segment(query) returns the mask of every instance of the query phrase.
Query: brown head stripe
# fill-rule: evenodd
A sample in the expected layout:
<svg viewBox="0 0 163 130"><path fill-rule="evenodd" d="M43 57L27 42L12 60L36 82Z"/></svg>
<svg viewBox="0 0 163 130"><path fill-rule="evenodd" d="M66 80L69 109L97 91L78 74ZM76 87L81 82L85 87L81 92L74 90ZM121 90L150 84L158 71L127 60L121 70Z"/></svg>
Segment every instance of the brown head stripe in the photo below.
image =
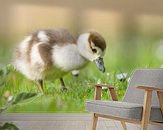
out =
<svg viewBox="0 0 163 130"><path fill-rule="evenodd" d="M102 51L104 51L106 47L106 43L104 39L99 33L95 32L90 32L90 35L88 40L90 44L92 41L95 45L96 46L102 49ZM90 47L91 47L91 46L90 45Z"/></svg>

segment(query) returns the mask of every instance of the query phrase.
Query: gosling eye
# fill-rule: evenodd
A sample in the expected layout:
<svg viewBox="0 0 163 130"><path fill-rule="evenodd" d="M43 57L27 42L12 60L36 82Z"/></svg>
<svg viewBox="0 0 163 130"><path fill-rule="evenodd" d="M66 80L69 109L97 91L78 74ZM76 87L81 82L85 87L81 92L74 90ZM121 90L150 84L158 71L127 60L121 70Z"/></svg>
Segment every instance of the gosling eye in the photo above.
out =
<svg viewBox="0 0 163 130"><path fill-rule="evenodd" d="M92 49L92 52L95 53L98 51L96 49Z"/></svg>

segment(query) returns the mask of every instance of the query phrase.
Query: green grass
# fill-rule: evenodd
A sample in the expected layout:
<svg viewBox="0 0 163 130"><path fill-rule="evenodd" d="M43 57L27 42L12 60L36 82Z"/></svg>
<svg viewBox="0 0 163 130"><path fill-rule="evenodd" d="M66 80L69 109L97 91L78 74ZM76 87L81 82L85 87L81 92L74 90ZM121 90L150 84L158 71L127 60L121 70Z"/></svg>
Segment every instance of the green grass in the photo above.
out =
<svg viewBox="0 0 163 130"><path fill-rule="evenodd" d="M60 82L56 80L56 81L53 82L45 81L44 84L45 95L39 95L26 102L26 101L13 106L9 108L8 112L84 112L85 110L85 101L91 99L89 100L93 99L94 95L94 87L91 87L86 84L92 82L105 83L109 83L119 87L115 88L118 90L118 94L120 98L121 98L123 94L126 87L126 81L122 82L117 80L115 76L116 73L109 74L101 74L96 69L97 73L92 71L91 71L88 76L86 73L91 66L83 70L78 77L75 77L70 74L66 75L64 79L65 79L65 83L68 88L68 91L61 91ZM2 98L1 97L0 104L1 106L5 105L5 101L3 98L3 96L6 91L10 91L12 95L16 95L22 92L34 92L39 93L37 88L34 82L27 79L22 75L15 71L11 71L8 75L5 80L4 86L3 84L0 89L1 89L0 94ZM108 94L106 90L103 90L103 98L101 99L109 99Z"/></svg>
<svg viewBox="0 0 163 130"><path fill-rule="evenodd" d="M105 54L104 60L106 68L106 72L104 73L99 72L95 65L91 63L85 68L83 69L78 77L74 77L70 73L63 78L68 89L67 93L60 90L60 84L59 80L51 82L47 81L44 81L44 87L45 95L43 96L39 95L39 94L31 99L12 106L8 110L7 112L67 112L85 112L85 102L88 100L92 100L94 96L94 88L87 85L87 83L91 82L100 83L105 83L109 84L114 85L118 96L119 100L122 100L124 93L126 90L128 82L126 81L120 81L116 78L116 74L122 73L123 72L127 72L129 77L134 69L140 67L152 67L157 68L161 66L163 62L155 56L156 48L156 43L159 39L147 39L145 38L140 40L126 43L118 41L115 42L109 41L108 47L106 51L106 56ZM34 82L27 79L20 73L13 70L3 78L0 79L6 82L0 86L0 105L1 107L5 105L6 101L3 95L8 91L14 96L22 92L34 92L39 93L37 88ZM0 57L2 64L11 54L11 49L7 49L7 47L5 47L6 50L4 54L0 53ZM103 90L102 99L105 100L110 99L106 90Z"/></svg>

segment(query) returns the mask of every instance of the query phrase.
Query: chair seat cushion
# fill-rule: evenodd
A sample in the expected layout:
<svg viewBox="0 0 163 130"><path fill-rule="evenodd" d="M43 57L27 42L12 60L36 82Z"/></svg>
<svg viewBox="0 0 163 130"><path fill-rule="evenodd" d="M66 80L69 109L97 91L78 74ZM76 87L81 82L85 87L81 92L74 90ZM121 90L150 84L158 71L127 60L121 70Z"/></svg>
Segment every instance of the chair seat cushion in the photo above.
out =
<svg viewBox="0 0 163 130"><path fill-rule="evenodd" d="M87 101L86 105L86 109L87 111L95 113L105 115L116 117L128 119L133 120L141 120L142 118L143 105L142 104L130 103L126 102L112 101L93 100L94 101ZM152 121L159 122L163 122L163 117L161 113L160 108L156 107L152 107L151 116L150 120Z"/></svg>

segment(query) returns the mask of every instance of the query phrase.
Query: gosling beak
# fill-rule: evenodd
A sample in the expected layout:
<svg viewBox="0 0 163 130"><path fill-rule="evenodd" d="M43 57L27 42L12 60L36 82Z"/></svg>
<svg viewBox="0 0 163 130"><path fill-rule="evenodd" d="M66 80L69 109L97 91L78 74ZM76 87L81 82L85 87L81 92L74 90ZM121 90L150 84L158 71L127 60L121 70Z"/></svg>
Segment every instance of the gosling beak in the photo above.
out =
<svg viewBox="0 0 163 130"><path fill-rule="evenodd" d="M95 60L96 65L100 71L105 72L104 61L103 63L103 58L100 57Z"/></svg>

